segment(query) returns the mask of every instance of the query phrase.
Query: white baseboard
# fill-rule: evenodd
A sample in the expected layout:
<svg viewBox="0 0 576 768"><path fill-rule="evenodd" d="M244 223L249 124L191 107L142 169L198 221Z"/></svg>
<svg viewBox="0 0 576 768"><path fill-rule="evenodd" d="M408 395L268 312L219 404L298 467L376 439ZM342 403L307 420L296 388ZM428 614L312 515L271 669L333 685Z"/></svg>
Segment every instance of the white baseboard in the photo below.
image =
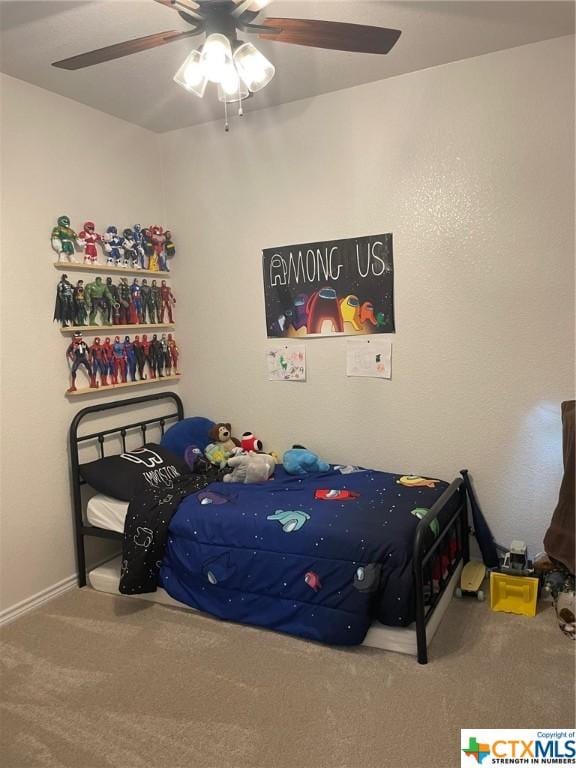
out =
<svg viewBox="0 0 576 768"><path fill-rule="evenodd" d="M41 591L0 612L0 627L11 622L22 615L36 608L60 595L65 592L74 588L77 583L77 574L72 575ZM89 566L92 568L98 567L112 558L110 555Z"/></svg>
<svg viewBox="0 0 576 768"><path fill-rule="evenodd" d="M24 614L36 608L63 593L74 588L77 583L77 576L74 574L41 591L6 609L0 612L0 626L7 624Z"/></svg>

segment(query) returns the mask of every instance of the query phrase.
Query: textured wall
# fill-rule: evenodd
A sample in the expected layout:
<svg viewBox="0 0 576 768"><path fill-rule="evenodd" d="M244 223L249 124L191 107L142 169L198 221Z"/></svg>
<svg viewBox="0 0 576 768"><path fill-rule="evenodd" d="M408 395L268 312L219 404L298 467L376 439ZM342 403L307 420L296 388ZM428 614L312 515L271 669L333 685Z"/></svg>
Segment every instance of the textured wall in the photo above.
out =
<svg viewBox="0 0 576 768"><path fill-rule="evenodd" d="M1 511L2 555L2 608L7 608L70 576L75 569L66 430L75 411L95 401L91 397L68 401L63 394L67 386L65 342L53 320L55 286L61 275L51 264L57 259L50 246L50 231L58 215L69 214L74 227L91 217L101 227L162 219L156 136L145 130L10 77L2 76L1 171L2 199L1 395L2 495ZM118 395L99 395L97 399L113 399Z"/></svg>
<svg viewBox="0 0 576 768"><path fill-rule="evenodd" d="M574 396L573 191L573 38L561 38L464 61L256 113L234 122L228 136L220 124L210 124L161 136L169 217L178 236L181 288L180 320L187 336L183 386L188 412L231 420L238 433L249 428L262 435L268 448L281 450L298 440L331 459L450 478L466 465L474 475L483 508L500 541L525 538L535 555L555 503L561 474L560 400ZM303 384L266 381L261 248L388 231L394 232L397 332L393 339L393 380L346 379L343 339L308 340L309 381Z"/></svg>

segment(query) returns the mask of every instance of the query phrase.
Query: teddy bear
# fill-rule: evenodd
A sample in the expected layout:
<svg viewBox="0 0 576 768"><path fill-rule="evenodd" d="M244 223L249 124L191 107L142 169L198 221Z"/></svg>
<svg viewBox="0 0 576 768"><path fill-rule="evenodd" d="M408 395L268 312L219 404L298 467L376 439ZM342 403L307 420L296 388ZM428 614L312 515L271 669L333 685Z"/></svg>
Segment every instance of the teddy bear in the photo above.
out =
<svg viewBox="0 0 576 768"><path fill-rule="evenodd" d="M232 468L232 472L227 474L223 477L224 482L253 483L258 483L265 482L272 475L276 463L271 455L259 453L237 454L228 459L227 466Z"/></svg>
<svg viewBox="0 0 576 768"><path fill-rule="evenodd" d="M235 450L240 446L240 442L236 438L232 437L230 423L216 423L209 431L208 435L212 442L206 446L205 453L206 458L214 464L218 465L222 468L226 466L226 462Z"/></svg>
<svg viewBox="0 0 576 768"><path fill-rule="evenodd" d="M324 472L330 470L330 465L321 459L314 453L301 446L295 446L283 454L283 465L286 472L295 475L303 475L314 472Z"/></svg>

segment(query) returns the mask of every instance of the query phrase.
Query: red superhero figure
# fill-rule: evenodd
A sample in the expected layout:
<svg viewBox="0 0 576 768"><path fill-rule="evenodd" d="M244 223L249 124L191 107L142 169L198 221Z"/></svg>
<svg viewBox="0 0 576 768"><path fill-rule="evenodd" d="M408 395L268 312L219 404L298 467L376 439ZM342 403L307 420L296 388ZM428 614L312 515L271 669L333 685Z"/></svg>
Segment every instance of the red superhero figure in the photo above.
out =
<svg viewBox="0 0 576 768"><path fill-rule="evenodd" d="M92 372L90 365L90 359L88 346L83 339L81 332L75 332L72 340L66 352L67 359L72 363L71 374L71 384L67 391L72 393L77 389L75 385L77 371L80 366L84 367L90 379L90 387L95 388L99 387Z"/></svg>
<svg viewBox="0 0 576 768"><path fill-rule="evenodd" d="M161 304L159 320L160 324L164 322L164 313L166 309L167 311L169 323L173 323L172 306L176 304L176 300L172 293L171 288L166 284L166 280L162 280L160 291L161 300Z"/></svg>
<svg viewBox="0 0 576 768"><path fill-rule="evenodd" d="M113 351L110 337L106 337L104 343L102 344L103 358L106 368L106 372L109 378L110 383L114 385L117 384L117 380L115 376L114 370L113 355Z"/></svg>
<svg viewBox="0 0 576 768"><path fill-rule="evenodd" d="M151 363L150 356L150 350L151 344L146 334L142 335L142 351L150 373L150 377L154 379L156 378L155 369Z"/></svg>
<svg viewBox="0 0 576 768"><path fill-rule="evenodd" d="M154 225L149 228L152 251L149 262L148 270L155 271L160 271L162 263L164 262L166 238L162 226Z"/></svg>
<svg viewBox="0 0 576 768"><path fill-rule="evenodd" d="M171 333L169 333L167 339L168 352L171 362L171 367L173 367L175 375L179 375L178 366L179 350L177 345Z"/></svg>
<svg viewBox="0 0 576 768"><path fill-rule="evenodd" d="M88 221L83 224L83 229L78 236L78 240L84 251L84 263L96 263L97 259L97 251L96 244L102 241L101 235L95 232L95 226L94 222Z"/></svg>
<svg viewBox="0 0 576 768"><path fill-rule="evenodd" d="M92 346L89 348L92 366L92 375L95 381L98 373L100 377L100 386L108 386L108 381L107 377L108 369L108 364L106 358L106 352L101 343L100 337L95 337Z"/></svg>
<svg viewBox="0 0 576 768"><path fill-rule="evenodd" d="M121 342L120 337L116 336L112 345L113 362L114 370L114 383L120 383L119 378L121 378L121 383L126 383L127 379L127 363L126 354L123 341Z"/></svg>

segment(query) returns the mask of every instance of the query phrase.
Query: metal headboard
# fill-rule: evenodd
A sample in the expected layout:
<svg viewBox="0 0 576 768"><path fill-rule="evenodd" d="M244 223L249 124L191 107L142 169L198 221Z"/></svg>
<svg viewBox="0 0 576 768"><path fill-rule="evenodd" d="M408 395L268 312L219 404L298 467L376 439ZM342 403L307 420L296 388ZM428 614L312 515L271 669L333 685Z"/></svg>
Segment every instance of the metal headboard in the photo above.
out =
<svg viewBox="0 0 576 768"><path fill-rule="evenodd" d="M122 444L122 449L126 451L126 439L129 431L140 430L144 444L147 432L154 425L159 427L163 437L167 422L183 420L184 416L183 404L179 396L173 392L162 392L124 400L108 402L83 408L76 414L71 423L69 431L69 438L71 481L73 496L73 506L79 587L86 585L86 566L84 544L84 536L95 536L100 538L121 539L122 534L84 524L82 513L81 487L85 483L80 474L79 445L90 441L97 441L100 457L105 457L105 441L112 436L119 437ZM143 418L133 422L93 432L79 436L79 428L84 419L92 414L96 414L151 403L165 401L170 410L160 415L149 418Z"/></svg>

